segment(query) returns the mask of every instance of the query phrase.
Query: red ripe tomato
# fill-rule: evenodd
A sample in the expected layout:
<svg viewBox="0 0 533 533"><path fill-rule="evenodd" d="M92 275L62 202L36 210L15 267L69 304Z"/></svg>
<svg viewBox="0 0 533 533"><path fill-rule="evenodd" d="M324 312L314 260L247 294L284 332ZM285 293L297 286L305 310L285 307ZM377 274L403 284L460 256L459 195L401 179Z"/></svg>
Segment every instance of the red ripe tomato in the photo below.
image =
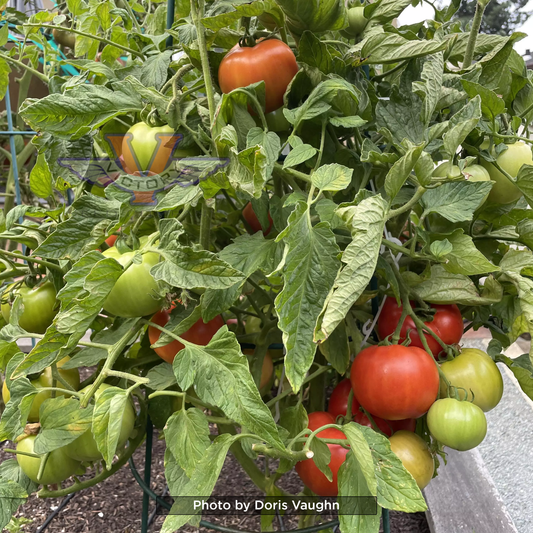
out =
<svg viewBox="0 0 533 533"><path fill-rule="evenodd" d="M436 363L426 351L416 347L407 347L400 345L391 345L387 346L372 346L361 351L357 356L352 366L350 377L355 396L361 405L371 414L387 420L402 420L408 418L417 418L423 415L436 400L439 388L439 375Z"/></svg>
<svg viewBox="0 0 533 533"><path fill-rule="evenodd" d="M455 344L460 341L463 333L463 320L459 309L456 304L444 305L431 304L436 311L432 322L425 322L425 325L430 329L446 344ZM395 298L389 296L386 300L378 320L378 333L380 338L383 339L394 333L400 319L403 307L397 305ZM424 349L414 323L411 317L407 317L404 322L400 334L400 344L406 339L408 329L411 342L410 346ZM425 334L428 346L435 357L442 352L442 347L430 334Z"/></svg>
<svg viewBox="0 0 533 533"><path fill-rule="evenodd" d="M316 494L323 497L330 496L337 496L338 492L337 478L339 469L344 461L349 450L337 444L327 444L331 454L331 459L329 465L332 472L332 481L328 480L325 475L321 472L312 459L308 459L297 463L295 469L303 483ZM322 412L309 413L308 428L312 431L314 431L322 426L335 423L335 419L330 413ZM334 428L328 428L318 433L314 438L341 439L347 439L342 431Z"/></svg>
<svg viewBox="0 0 533 533"><path fill-rule="evenodd" d="M108 245L106 246L112 247L114 246L118 237L117 235L110 235L105 241L105 243Z"/></svg>
<svg viewBox="0 0 533 533"><path fill-rule="evenodd" d="M281 41L276 39L261 40L254 47L242 47L238 44L231 49L221 62L218 73L219 84L223 93L228 93L237 88L244 87L261 81L265 81L265 111L268 113L277 109L283 105L283 97L288 85L298 71L298 67L295 56L290 47Z"/></svg>
<svg viewBox="0 0 533 533"><path fill-rule="evenodd" d="M188 330L179 336L192 343L203 346L207 345L215 334L225 323L220 315L205 324L201 318ZM155 349L155 352L165 361L172 363L177 353L185 347L181 342L175 340L164 346ZM152 317L151 321L163 327L166 325L170 318L169 312L165 310L161 310ZM161 334L160 330L150 326L148 330L149 339L151 344L156 343Z"/></svg>
<svg viewBox="0 0 533 533"><path fill-rule="evenodd" d="M258 231L262 231L262 227L257 216L254 211L250 201L243 210L243 216L246 221L249 225L253 233L257 233ZM273 223L271 216L268 214L269 225L267 230L263 230L263 234L266 236L270 233Z"/></svg>
<svg viewBox="0 0 533 533"><path fill-rule="evenodd" d="M334 389L330 397L328 408L328 412L336 418L339 416L346 416L348 399L349 394L352 388L350 379L344 379ZM416 426L416 420L410 419L394 421L384 420L376 416L373 416L374 423L385 435L390 436L395 432L401 430L414 431ZM352 405L352 416L354 421L358 424L373 428L372 424L368 417L360 410L360 406L354 395Z"/></svg>

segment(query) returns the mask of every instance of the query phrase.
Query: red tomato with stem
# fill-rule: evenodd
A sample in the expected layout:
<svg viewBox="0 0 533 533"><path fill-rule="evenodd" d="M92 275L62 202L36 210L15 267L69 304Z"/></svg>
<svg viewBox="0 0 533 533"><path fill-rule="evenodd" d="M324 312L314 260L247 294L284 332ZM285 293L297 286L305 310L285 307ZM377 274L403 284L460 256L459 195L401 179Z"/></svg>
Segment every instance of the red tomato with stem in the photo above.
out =
<svg viewBox="0 0 533 533"><path fill-rule="evenodd" d="M223 93L228 93L238 88L262 81L265 81L265 111L269 113L283 106L283 97L288 85L298 71L298 67L294 53L288 45L277 39L260 40L254 47L241 47L239 43L231 49L221 62L218 72L219 85Z"/></svg>
<svg viewBox="0 0 533 533"><path fill-rule="evenodd" d="M253 233L257 233L259 231L263 231L263 233L266 237L270 232L273 224L273 221L269 213L268 214L269 225L267 230L263 230L260 222L258 218L253 209L251 202L248 203L243 210L243 216L246 221L249 225Z"/></svg>
<svg viewBox="0 0 533 533"><path fill-rule="evenodd" d="M346 416L347 412L348 397L352 387L349 379L344 379L336 386L331 395L328 406L328 412L336 418L339 416ZM416 420L410 419L394 421L384 420L376 416L373 416L374 423L385 435L390 436L395 432L401 430L414 431L416 426ZM355 422L361 425L373 428L371 421L361 409L359 404L354 395L352 405L352 417Z"/></svg>
<svg viewBox="0 0 533 533"><path fill-rule="evenodd" d="M179 336L192 343L203 346L207 345L218 330L225 324L223 319L220 315L206 323L200 318L191 328ZM176 354L185 347L181 342L175 340L170 343L159 348L155 348L155 352L164 360L172 364ZM151 321L163 327L167 324L170 318L170 313L165 310L161 310L152 317ZM161 331L151 326L148 329L149 340L151 344L155 344L161 335Z"/></svg>
<svg viewBox="0 0 533 533"><path fill-rule="evenodd" d="M105 241L105 243L108 245L106 246L112 247L114 246L118 237L117 235L110 235Z"/></svg>
<svg viewBox="0 0 533 533"><path fill-rule="evenodd" d="M400 345L390 345L388 346L372 346L361 351L357 356L352 366L350 377L355 396L360 404L371 414L387 420L403 420L407 418L418 418L428 411L431 406L436 400L439 388L439 375L436 362L426 351L416 347L407 347Z"/></svg>
<svg viewBox="0 0 533 533"><path fill-rule="evenodd" d="M344 461L349 450L337 444L327 444L331 454L331 458L329 465L332 472L332 481L328 480L325 475L321 472L312 459L307 459L297 463L295 469L303 483L316 494L323 497L330 496L336 496L338 493L338 470ZM330 413L324 412L315 412L309 414L308 421L308 427L312 432L326 425L335 423L335 418ZM335 428L328 428L316 434L314 438L335 439L347 439L343 432Z"/></svg>
<svg viewBox="0 0 533 533"><path fill-rule="evenodd" d="M460 342L463 332L463 320L459 309L456 304L442 305L432 304L432 308L436 310L432 321L423 323L431 330L446 344L456 344ZM378 322L378 333L381 340L393 334L399 322L403 310L403 306L398 306L395 297L389 297L386 300L379 317ZM400 332L400 343L404 342L407 336L408 329L411 342L410 346L424 349L423 345L413 320L408 316L405 320ZM432 354L436 357L442 352L442 348L438 342L430 334L426 333L424 335ZM415 303L411 301L411 304L414 308Z"/></svg>

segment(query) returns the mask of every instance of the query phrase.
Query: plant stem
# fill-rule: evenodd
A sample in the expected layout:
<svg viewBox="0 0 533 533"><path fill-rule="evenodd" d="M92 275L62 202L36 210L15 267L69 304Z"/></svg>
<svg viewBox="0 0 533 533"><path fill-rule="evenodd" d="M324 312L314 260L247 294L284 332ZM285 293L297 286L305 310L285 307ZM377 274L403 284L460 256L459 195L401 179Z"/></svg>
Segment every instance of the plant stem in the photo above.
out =
<svg viewBox="0 0 533 533"><path fill-rule="evenodd" d="M138 22L132 9L130 5L129 4L129 0L124 0L123 4L124 4L129 15L132 20L132 21L136 28L138 33L140 34L142 33L142 29Z"/></svg>
<svg viewBox="0 0 533 533"><path fill-rule="evenodd" d="M313 454L312 452L301 450L303 451L296 451L275 449L262 444L252 444L252 449L255 453L276 459L281 459L283 458L294 461L300 461L312 458Z"/></svg>
<svg viewBox="0 0 533 533"><path fill-rule="evenodd" d="M490 0L478 0L476 5L476 9L472 24L463 62L462 68L464 70L470 67L473 60L477 37L479 33L483 15L486 7Z"/></svg>
<svg viewBox="0 0 533 533"><path fill-rule="evenodd" d="M125 372L113 370L112 369L107 371L107 375L124 379L132 381L138 384L147 384L151 381L147 378L144 378L136 375Z"/></svg>
<svg viewBox="0 0 533 533"><path fill-rule="evenodd" d="M200 232L200 244L205 250L209 249L210 240L210 236L211 218L212 212L211 208L207 204L204 198L202 205L201 213Z"/></svg>
<svg viewBox="0 0 533 533"><path fill-rule="evenodd" d="M109 376L109 372L116 361L124 349L131 340L136 337L143 326L143 322L137 322L119 341L110 348L106 361L100 373L83 398L81 402L81 407L83 408L87 407L88 403L99 387L105 380Z"/></svg>
<svg viewBox="0 0 533 533"><path fill-rule="evenodd" d="M419 186L410 200L400 208L394 210L390 210L388 214L387 219L388 220L397 216L411 209L420 199L426 191L426 188Z"/></svg>
<svg viewBox="0 0 533 533"><path fill-rule="evenodd" d="M45 260L40 259L36 259L30 256L25 256L21 254L4 250L0 250L0 254L10 257L23 260L23 261L27 261L45 266L51 270L55 270L63 274L63 269L58 265Z"/></svg>
<svg viewBox="0 0 533 533"><path fill-rule="evenodd" d="M49 77L19 60L15 59L8 55L0 52L0 58L1 58L29 72L48 85Z"/></svg>
<svg viewBox="0 0 533 533"><path fill-rule="evenodd" d="M143 59L145 58L144 54L105 38L101 37L88 33L73 28L68 30L69 31L85 37L99 41L117 48L127 52ZM27 23L23 25L26 27L35 27L53 29L58 29L63 31L66 29L62 26L36 23Z"/></svg>
<svg viewBox="0 0 533 533"><path fill-rule="evenodd" d="M205 28L203 25L201 20L204 15L204 0L191 0L191 14L193 22L196 28L198 45L201 61L209 112L211 125L213 124L215 115L215 104L213 84L210 68L207 48L205 36Z"/></svg>

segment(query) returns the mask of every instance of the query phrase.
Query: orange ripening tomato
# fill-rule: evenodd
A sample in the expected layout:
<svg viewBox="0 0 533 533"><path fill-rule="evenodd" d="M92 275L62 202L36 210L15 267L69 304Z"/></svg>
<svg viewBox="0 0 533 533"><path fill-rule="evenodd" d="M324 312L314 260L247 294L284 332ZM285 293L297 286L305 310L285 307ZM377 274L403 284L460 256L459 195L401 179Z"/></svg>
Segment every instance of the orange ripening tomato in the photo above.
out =
<svg viewBox="0 0 533 533"><path fill-rule="evenodd" d="M220 315L205 324L201 318L188 330L184 333L180 335L181 338L192 343L203 346L207 345L215 334L225 323ZM177 353L185 347L181 342L175 340L170 343L159 348L155 348L155 352L165 361L172 363ZM170 313L165 310L161 310L152 317L151 321L160 326L164 327L170 319ZM151 344L155 344L161 335L161 331L151 326L148 329L149 340Z"/></svg>
<svg viewBox="0 0 533 533"><path fill-rule="evenodd" d="M270 232L272 228L273 221L269 213L268 214L269 225L267 229L263 230L260 222L258 218L253 209L251 202L248 203L243 210L243 216L246 221L249 225L251 229L254 234L262 230L264 235L267 236Z"/></svg>
<svg viewBox="0 0 533 533"><path fill-rule="evenodd" d="M254 47L241 47L239 43L231 49L221 62L218 73L219 84L223 93L228 93L238 88L262 81L265 81L265 111L268 113L282 107L284 95L288 85L298 71L298 67L295 56L290 47L281 41L276 39L260 40Z"/></svg>

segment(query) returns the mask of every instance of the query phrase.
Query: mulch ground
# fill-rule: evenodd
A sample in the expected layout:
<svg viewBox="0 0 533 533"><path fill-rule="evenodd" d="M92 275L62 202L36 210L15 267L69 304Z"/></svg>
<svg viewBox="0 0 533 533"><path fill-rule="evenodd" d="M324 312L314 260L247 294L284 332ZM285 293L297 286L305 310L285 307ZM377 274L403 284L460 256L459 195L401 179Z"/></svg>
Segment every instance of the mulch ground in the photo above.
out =
<svg viewBox="0 0 533 533"><path fill-rule="evenodd" d="M61 503L64 499L41 499L33 495L25 505L21 506L16 516L24 517L33 521L20 530L25 533L41 533L45 531L51 533L138 533L141 529L142 498L144 494L133 477L128 464L101 484L76 494L48 525L45 530L38 529ZM261 495L231 455L227 459L215 489L214 495ZM430 533L424 513L407 514L391 512L391 533ZM155 439L153 449L152 478L152 489L160 495L165 487L163 460L165 446L163 441ZM248 516L203 517L222 525L249 531L260 531L258 517ZM294 471L281 478L280 487L295 494L302 490L302 485ZM279 531L297 528L296 518L284 519L283 530L276 519L274 528ZM151 533L159 531L164 518L164 511L159 511L153 520L150 529ZM144 468L144 446L134 454L135 464L141 474ZM186 526L180 529L183 533L208 533L211 529ZM0 450L0 462L12 455ZM156 507L151 501L151 512Z"/></svg>

